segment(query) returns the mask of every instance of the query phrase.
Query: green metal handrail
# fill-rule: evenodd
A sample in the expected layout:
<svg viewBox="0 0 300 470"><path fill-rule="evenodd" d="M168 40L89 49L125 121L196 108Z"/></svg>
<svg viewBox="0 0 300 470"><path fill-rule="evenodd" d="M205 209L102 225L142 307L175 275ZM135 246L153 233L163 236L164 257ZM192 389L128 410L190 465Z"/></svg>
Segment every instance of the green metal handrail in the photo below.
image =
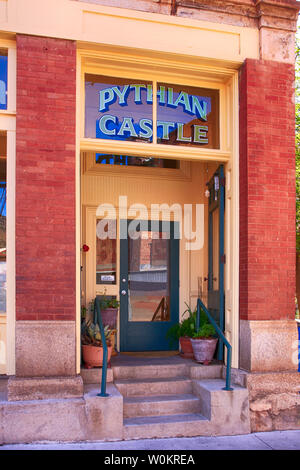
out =
<svg viewBox="0 0 300 470"><path fill-rule="evenodd" d="M96 396L106 397L110 395L106 393L107 371L107 367L108 351L106 341L103 324L101 314L100 303L99 298L95 297L94 310L94 325L98 324L100 331L102 341L103 349L103 354L102 373L101 388L101 392Z"/></svg>
<svg viewBox="0 0 300 470"><path fill-rule="evenodd" d="M196 329L196 332L200 326L200 309L202 309L208 318L210 322L214 327L220 339L225 345L227 348L227 355L226 376L226 386L222 389L227 390L234 390L230 387L231 377L231 364L232 348L230 344L219 327L210 313L203 303L199 297L197 300Z"/></svg>

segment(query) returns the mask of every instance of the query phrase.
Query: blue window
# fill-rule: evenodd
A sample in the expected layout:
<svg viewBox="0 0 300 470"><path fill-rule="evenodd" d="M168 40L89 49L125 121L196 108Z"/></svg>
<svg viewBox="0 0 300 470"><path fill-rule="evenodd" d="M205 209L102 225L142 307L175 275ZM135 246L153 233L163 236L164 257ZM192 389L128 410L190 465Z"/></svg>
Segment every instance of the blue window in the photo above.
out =
<svg viewBox="0 0 300 470"><path fill-rule="evenodd" d="M7 53L0 51L0 109L7 109L7 76L8 60Z"/></svg>

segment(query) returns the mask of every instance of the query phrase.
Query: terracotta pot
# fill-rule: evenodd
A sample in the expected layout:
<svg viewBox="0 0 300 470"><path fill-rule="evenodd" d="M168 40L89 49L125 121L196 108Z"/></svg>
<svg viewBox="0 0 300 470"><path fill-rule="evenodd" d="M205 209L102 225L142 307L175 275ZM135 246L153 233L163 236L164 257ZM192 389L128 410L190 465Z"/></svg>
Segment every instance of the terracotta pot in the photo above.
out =
<svg viewBox="0 0 300 470"><path fill-rule="evenodd" d="M191 339L192 346L196 362L198 362L203 363L207 365L208 364L212 361L215 351L218 339L216 338L205 338L201 339Z"/></svg>
<svg viewBox="0 0 300 470"><path fill-rule="evenodd" d="M180 344L181 352L182 357L188 358L192 358L194 357L193 350L191 342L191 338L187 337L180 337L179 340Z"/></svg>
<svg viewBox="0 0 300 470"><path fill-rule="evenodd" d="M102 366L103 362L103 348L90 345L82 345L82 351L83 361L85 364L86 368L98 367ZM108 356L107 361L109 364L111 356L112 352L112 346L107 346L108 352Z"/></svg>
<svg viewBox="0 0 300 470"><path fill-rule="evenodd" d="M101 315L104 328L107 324L108 325L110 329L115 329L117 326L117 317L118 309L116 308L108 308L104 309L101 309Z"/></svg>

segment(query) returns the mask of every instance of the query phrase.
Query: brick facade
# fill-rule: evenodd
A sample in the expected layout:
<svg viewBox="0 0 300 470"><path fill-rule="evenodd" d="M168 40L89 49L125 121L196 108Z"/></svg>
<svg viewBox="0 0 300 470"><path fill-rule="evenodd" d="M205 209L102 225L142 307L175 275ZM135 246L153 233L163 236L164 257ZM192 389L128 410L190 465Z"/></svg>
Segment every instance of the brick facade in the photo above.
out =
<svg viewBox="0 0 300 470"><path fill-rule="evenodd" d="M267 61L262 61L247 59L240 71L240 282L240 318L244 320L274 320L293 319L295 314L295 128L294 79L294 67L289 64Z"/></svg>
<svg viewBox="0 0 300 470"><path fill-rule="evenodd" d="M76 42L70 41L22 35L17 35L17 107L16 130L16 320L75 320L75 127L76 105Z"/></svg>

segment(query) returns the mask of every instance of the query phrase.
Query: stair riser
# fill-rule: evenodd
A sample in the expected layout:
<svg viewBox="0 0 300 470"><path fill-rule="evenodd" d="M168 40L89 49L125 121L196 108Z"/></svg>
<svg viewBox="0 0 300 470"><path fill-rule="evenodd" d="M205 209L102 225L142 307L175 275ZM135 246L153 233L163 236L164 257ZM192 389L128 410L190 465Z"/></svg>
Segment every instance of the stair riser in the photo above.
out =
<svg viewBox="0 0 300 470"><path fill-rule="evenodd" d="M192 393L192 386L191 382L187 380L188 381L176 382L170 382L146 383L123 384L115 383L116 386L120 392L124 396L149 396L153 395L176 394L181 394Z"/></svg>
<svg viewBox="0 0 300 470"><path fill-rule="evenodd" d="M184 376L189 377L190 372L188 367L186 365L182 366L171 366L148 366L114 367L113 372L114 380L123 379L137 379L142 380L146 378L152 379L159 379L180 377Z"/></svg>
<svg viewBox="0 0 300 470"><path fill-rule="evenodd" d="M136 403L124 403L124 417L126 418L148 416L153 416L173 414L190 413L200 413L200 401L196 399L190 399L192 400L168 401L158 402Z"/></svg>
<svg viewBox="0 0 300 470"><path fill-rule="evenodd" d="M124 426L123 435L123 440L141 439L183 437L204 436L217 435L218 433L212 427L210 422L206 421L193 421L195 422L179 423L176 425L172 423L155 424L139 426L141 425L128 425Z"/></svg>

